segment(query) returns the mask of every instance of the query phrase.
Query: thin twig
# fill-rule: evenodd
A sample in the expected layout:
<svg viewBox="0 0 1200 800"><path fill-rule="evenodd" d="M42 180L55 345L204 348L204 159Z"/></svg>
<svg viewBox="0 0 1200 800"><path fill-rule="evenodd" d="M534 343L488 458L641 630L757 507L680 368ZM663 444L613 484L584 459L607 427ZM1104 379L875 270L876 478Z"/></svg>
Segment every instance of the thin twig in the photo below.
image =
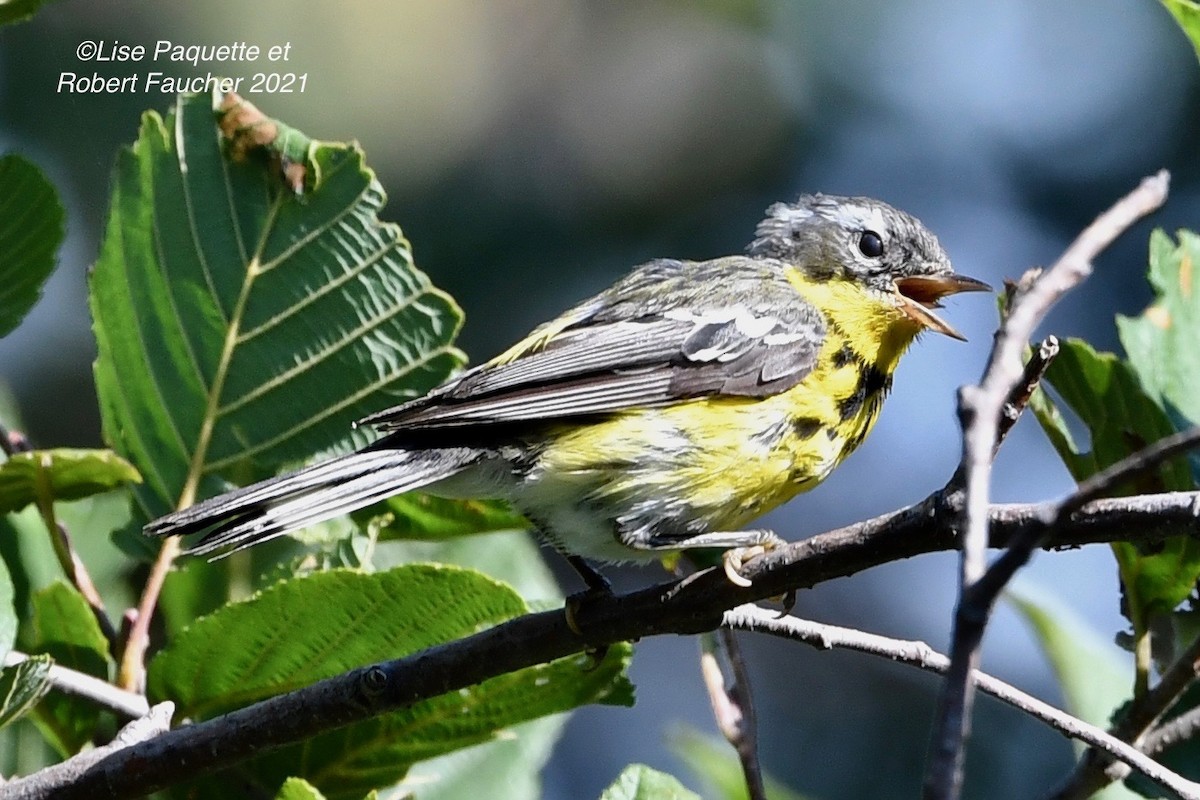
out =
<svg viewBox="0 0 1200 800"><path fill-rule="evenodd" d="M951 661L921 641L902 641L857 630L812 622L749 605L744 605L725 613L724 625L733 628L769 633L809 644L819 649L848 649L880 656L944 675ZM992 676L977 670L972 676L981 690L1043 722L1063 734L1100 749L1184 798L1200 798L1200 785L1178 775L1123 741Z"/></svg>
<svg viewBox="0 0 1200 800"><path fill-rule="evenodd" d="M701 671L718 729L737 753L744 774L749 800L767 800L757 748L757 717L750 690L748 673L740 646L731 631L722 629L715 634L706 634L700 637L701 651ZM721 650L724 651L731 675L727 683L721 663Z"/></svg>
<svg viewBox="0 0 1200 800"><path fill-rule="evenodd" d="M146 582L122 652L118 673L118 685L129 691L139 692L144 690L145 676L145 655L149 647L149 632L158 599L174 561L182 551L180 537L174 536L163 541Z"/></svg>
<svg viewBox="0 0 1200 800"><path fill-rule="evenodd" d="M1193 738L1200 730L1200 707L1193 707L1150 731L1144 738L1139 749L1152 756L1157 754L1175 745Z"/></svg>
<svg viewBox="0 0 1200 800"><path fill-rule="evenodd" d="M1021 380L1012 390L1002 407L997 432L997 439L993 452L993 459L1009 433L1021 416L1048 369L1059 353L1060 345L1056 336L1049 336L1040 343L1024 366Z"/></svg>
<svg viewBox="0 0 1200 800"><path fill-rule="evenodd" d="M65 575L86 601L102 633L107 640L110 653L117 653L119 646L119 640L102 598L83 561L75 548L66 526L57 518L50 475L52 457L49 452L36 453L35 474L37 483L36 506L45 526L54 553ZM18 437L23 446L22 452L33 452L31 444L22 436L5 432L2 438L12 442L14 437Z"/></svg>
<svg viewBox="0 0 1200 800"><path fill-rule="evenodd" d="M1135 744L1142 751L1152 755L1172 743L1182 740L1184 732L1194 732L1183 714L1157 727L1162 717L1200 676L1200 636L1197 636L1184 651L1179 654L1163 674L1159 682L1147 692L1133 698L1109 732L1121 740ZM1071 774L1053 796L1054 800L1065 800L1090 797L1109 783L1125 778L1124 770L1116 769L1110 757L1089 749L1080 760Z"/></svg>
<svg viewBox="0 0 1200 800"><path fill-rule="evenodd" d="M1021 355L1036 326L1063 295L1090 275L1092 260L1136 221L1165 203L1169 178L1165 170L1147 179L1083 231L1053 266L1038 276L1025 291L1018 292L998 333L980 385L963 387L959 395L959 414L963 429L963 468L965 500L961 523L962 543L959 602L955 613L950 666L939 698L924 788L925 800L956 800L961 794L964 748L969 735L973 688L971 676L978 666L980 646L989 615L989 605L972 602L972 588L985 574L992 455L997 443L1003 404L1023 378Z"/></svg>
<svg viewBox="0 0 1200 800"><path fill-rule="evenodd" d="M52 686L61 691L86 699L112 711L122 717L134 719L147 715L149 709L149 704L143 695L122 690L103 680L53 663L48 669L47 676ZM17 651L8 651L3 660L4 667L11 667L27 661L30 656Z"/></svg>

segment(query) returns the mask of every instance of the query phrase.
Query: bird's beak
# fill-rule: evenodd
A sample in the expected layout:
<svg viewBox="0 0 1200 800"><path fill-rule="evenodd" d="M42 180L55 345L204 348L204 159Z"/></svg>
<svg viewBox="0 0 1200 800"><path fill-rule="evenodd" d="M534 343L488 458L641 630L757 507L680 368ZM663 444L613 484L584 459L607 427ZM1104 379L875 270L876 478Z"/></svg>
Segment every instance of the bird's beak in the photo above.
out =
<svg viewBox="0 0 1200 800"><path fill-rule="evenodd" d="M895 283L901 311L916 323L961 341L966 341L964 336L930 310L940 307L939 299L953 294L975 291L992 291L991 287L984 282L965 276L949 273L944 275L912 276L897 279Z"/></svg>

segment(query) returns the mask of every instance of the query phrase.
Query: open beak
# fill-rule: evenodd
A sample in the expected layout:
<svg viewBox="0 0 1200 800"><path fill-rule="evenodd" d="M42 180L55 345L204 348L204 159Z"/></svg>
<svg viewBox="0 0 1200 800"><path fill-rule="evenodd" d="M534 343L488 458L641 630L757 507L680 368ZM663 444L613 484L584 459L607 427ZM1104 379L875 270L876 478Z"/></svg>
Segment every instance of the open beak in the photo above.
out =
<svg viewBox="0 0 1200 800"><path fill-rule="evenodd" d="M981 281L956 274L950 273L942 275L904 277L895 281L896 289L901 311L919 325L936 331L961 341L966 341L965 337L946 322L932 312L931 309L940 307L941 298L962 292L981 291L991 292L992 288Z"/></svg>

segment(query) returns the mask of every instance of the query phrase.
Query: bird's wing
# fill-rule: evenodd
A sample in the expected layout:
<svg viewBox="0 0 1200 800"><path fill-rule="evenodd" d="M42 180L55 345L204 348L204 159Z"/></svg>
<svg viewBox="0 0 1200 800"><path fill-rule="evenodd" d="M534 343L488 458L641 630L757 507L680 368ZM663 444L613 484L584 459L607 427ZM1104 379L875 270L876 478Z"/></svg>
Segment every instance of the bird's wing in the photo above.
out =
<svg viewBox="0 0 1200 800"><path fill-rule="evenodd" d="M815 307L804 301L786 281L766 279L761 271L734 281L709 299L693 290L675 303L660 301L664 294L644 284L637 289L646 296L645 312L615 320L609 305L592 302L568 313L569 324L544 326L550 333L529 346L519 345L498 358L469 371L426 396L366 418L363 422L385 431L410 430L557 419L663 405L682 399L716 395L764 397L792 388L814 368L825 334L825 319Z"/></svg>

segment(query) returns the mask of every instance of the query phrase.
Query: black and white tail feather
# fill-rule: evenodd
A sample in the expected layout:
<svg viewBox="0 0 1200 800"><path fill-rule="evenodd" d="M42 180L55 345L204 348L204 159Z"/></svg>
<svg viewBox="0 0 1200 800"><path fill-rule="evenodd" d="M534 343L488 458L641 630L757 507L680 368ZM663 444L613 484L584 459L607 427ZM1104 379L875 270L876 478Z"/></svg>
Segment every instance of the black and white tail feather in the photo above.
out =
<svg viewBox="0 0 1200 800"><path fill-rule="evenodd" d="M158 536L185 535L203 530L220 521L186 552L201 555L216 553L218 558L320 522L348 513L393 495L425 486L457 473L478 460L479 452L471 448L445 448L437 449L367 449L233 491L153 521L145 527L145 533Z"/></svg>

